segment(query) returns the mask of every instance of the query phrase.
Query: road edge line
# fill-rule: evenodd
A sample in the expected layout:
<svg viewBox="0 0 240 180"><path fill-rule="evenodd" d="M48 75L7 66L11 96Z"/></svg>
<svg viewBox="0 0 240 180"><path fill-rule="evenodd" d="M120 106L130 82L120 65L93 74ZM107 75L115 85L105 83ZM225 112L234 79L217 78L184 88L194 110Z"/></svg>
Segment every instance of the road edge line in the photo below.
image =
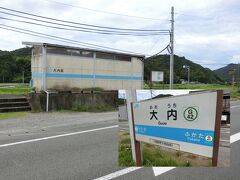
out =
<svg viewBox="0 0 240 180"><path fill-rule="evenodd" d="M76 132L63 134L57 135L46 137L34 139L22 141L12 143L4 144L0 145L0 148L5 147L13 146L15 145L24 144L32 142L42 141L44 140L53 139L61 137L65 137L74 135L86 133L91 132L103 130L108 129L115 128L119 126L117 125L113 125L115 126L110 126L99 128L98 128L87 130Z"/></svg>

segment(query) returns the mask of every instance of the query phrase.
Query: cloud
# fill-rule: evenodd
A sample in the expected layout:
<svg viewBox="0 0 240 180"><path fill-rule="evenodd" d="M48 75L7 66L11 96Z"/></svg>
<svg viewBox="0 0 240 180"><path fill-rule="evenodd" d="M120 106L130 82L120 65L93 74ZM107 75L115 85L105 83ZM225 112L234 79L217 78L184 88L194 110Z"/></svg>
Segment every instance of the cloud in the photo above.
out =
<svg viewBox="0 0 240 180"><path fill-rule="evenodd" d="M36 1L34 0L17 0L13 1L5 0L1 0L0 6L40 15L82 23L125 28L154 29L170 29L170 12L171 6L175 6L175 52L177 55L184 56L190 60L194 60L205 66L211 62L216 65L206 66L213 69L222 64L239 61L235 56L239 55L240 37L240 18L239 14L240 2L237 0L230 0L226 1L222 0L183 0L179 1L173 0L149 0L146 4L146 0L124 0L120 1L106 0L70 0L66 1L62 0L54 0L60 3L56 3L51 0ZM149 53L153 54L159 51L169 43L169 36L139 37L112 36L77 32L59 30L20 23L6 21L0 19L0 23L53 35L76 40L126 50L144 53ZM0 45L0 50L11 50L22 47L21 41L35 41L64 44L61 42L34 37L0 29L1 40ZM147 17L144 19L134 17L122 16L111 14L101 13L84 9L79 7L83 7L120 14L124 14L132 16ZM160 20L152 20L146 18L158 19ZM79 6L74 8L70 5ZM61 3L69 4L68 6ZM1 18L4 15L0 14Z"/></svg>
<svg viewBox="0 0 240 180"><path fill-rule="evenodd" d="M232 58L230 60L231 63L236 63L234 64L240 63L240 54L232 56Z"/></svg>

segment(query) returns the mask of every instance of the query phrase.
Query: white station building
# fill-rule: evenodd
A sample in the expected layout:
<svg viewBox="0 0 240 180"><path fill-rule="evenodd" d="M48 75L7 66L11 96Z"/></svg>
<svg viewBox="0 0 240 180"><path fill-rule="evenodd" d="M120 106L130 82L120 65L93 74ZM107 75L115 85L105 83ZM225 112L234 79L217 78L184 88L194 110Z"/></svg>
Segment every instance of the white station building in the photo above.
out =
<svg viewBox="0 0 240 180"><path fill-rule="evenodd" d="M108 51L81 48L45 43L27 42L23 42L23 44L32 47L31 69L32 75L32 81L31 85L36 88L36 91L44 90L63 89L82 89L86 88L99 87L105 90L130 89L142 89L144 85L143 82L144 55L131 54Z"/></svg>

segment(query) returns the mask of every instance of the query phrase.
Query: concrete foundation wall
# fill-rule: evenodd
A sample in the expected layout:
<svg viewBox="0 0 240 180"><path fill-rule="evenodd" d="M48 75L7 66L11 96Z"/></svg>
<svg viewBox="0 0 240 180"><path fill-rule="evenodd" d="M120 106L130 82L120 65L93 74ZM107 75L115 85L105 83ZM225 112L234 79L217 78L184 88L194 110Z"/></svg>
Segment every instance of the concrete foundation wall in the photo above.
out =
<svg viewBox="0 0 240 180"><path fill-rule="evenodd" d="M83 105L98 105L112 107L116 108L118 103L118 98L117 91L111 91L107 92L97 92L89 93L91 92L85 93L66 93L68 92L54 93L49 95L49 111L60 110L70 110L76 106ZM28 98L32 111L37 111L35 112L42 111L46 111L46 93L33 93L28 96Z"/></svg>

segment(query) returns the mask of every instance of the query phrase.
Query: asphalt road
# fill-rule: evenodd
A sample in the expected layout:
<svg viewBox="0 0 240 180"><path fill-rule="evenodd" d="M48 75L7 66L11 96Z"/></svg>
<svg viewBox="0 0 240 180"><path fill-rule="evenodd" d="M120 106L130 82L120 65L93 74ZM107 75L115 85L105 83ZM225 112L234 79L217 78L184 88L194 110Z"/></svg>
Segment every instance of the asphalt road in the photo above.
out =
<svg viewBox="0 0 240 180"><path fill-rule="evenodd" d="M203 179L206 180L210 179L223 180L227 179L232 180L239 180L240 157L239 153L240 141L235 142L231 146L231 168L176 168L155 177L152 168L145 168L135 169L128 173L128 168L118 168L118 156L117 152L118 144L117 112L111 112L109 113L54 113L32 114L28 117L23 119L3 120L0 121L0 180L4 180L53 179L81 179L81 180L98 178L106 179L115 177L117 179L153 179L170 180L174 179L181 180ZM239 120L240 114L240 102L233 102L231 112L231 135L240 132L240 124Z"/></svg>
<svg viewBox="0 0 240 180"><path fill-rule="evenodd" d="M19 120L0 120L0 179L3 180L54 179L92 179L109 173L118 170L117 160L117 135L118 129L116 125L117 123L117 112L112 112L108 113L77 113L69 114L63 113L37 114L32 114L27 118ZM63 134L67 135L49 139L39 140L34 142L26 142L28 140L32 140L37 138L52 137ZM24 141L27 143L17 144L10 144L8 143L22 142ZM77 132L81 132L78 134L69 135L69 133L75 133ZM108 129L98 129L108 127Z"/></svg>

